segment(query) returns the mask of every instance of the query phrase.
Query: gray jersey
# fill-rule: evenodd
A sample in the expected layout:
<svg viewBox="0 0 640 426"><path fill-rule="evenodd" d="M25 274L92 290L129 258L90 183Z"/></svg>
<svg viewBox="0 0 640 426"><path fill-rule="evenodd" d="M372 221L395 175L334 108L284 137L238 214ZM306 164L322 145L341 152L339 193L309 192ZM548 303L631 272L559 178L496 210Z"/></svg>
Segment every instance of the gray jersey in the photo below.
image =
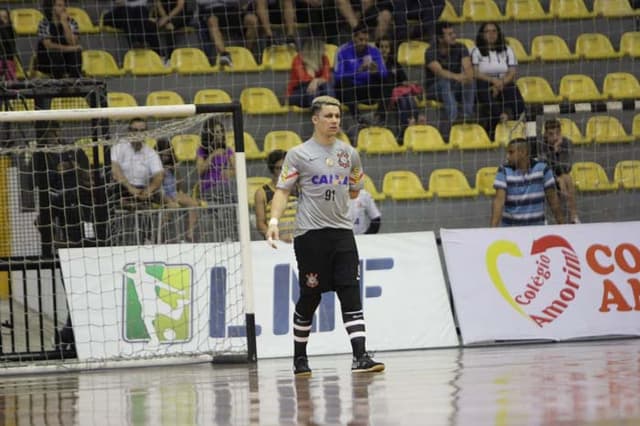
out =
<svg viewBox="0 0 640 426"><path fill-rule="evenodd" d="M299 189L298 208L296 218L297 225L293 236L299 236L310 230L326 228L352 229L352 223L348 213L349 209L350 190L360 190L363 185L363 172L359 155L352 146L340 140L328 146L317 143L313 138L287 152L276 188L292 191L297 182Z"/></svg>

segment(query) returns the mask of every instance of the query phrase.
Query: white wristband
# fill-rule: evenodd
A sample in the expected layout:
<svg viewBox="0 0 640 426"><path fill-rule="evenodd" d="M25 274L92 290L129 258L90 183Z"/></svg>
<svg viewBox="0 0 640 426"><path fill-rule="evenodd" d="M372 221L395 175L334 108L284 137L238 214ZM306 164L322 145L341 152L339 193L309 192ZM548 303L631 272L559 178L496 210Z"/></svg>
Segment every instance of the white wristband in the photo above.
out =
<svg viewBox="0 0 640 426"><path fill-rule="evenodd" d="M277 226L278 224L278 220L279 219L271 217L273 218L270 218L269 222L268 223L269 226L273 226L271 225Z"/></svg>

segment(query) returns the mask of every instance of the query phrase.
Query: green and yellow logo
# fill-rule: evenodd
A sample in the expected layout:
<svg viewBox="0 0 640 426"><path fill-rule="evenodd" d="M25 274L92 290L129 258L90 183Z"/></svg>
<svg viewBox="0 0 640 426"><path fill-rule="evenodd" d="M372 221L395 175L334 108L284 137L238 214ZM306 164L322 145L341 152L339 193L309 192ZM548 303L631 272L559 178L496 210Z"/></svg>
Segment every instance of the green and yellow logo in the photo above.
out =
<svg viewBox="0 0 640 426"><path fill-rule="evenodd" d="M192 336L192 294L193 272L189 265L178 264L152 263L127 264L123 268L124 307L123 312L123 337L126 342L146 342L151 346L162 344L185 342L190 340Z"/></svg>

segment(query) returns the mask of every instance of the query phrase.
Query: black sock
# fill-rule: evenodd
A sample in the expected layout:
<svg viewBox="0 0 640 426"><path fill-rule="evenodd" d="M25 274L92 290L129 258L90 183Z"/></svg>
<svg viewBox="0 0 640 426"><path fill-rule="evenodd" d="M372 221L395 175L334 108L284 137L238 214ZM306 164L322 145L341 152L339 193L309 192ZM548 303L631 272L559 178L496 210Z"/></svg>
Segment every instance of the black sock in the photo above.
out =
<svg viewBox="0 0 640 426"><path fill-rule="evenodd" d="M294 312L293 321L294 349L294 357L296 358L300 356L307 356L306 349L308 341L309 336L311 331L311 326L312 320L305 320L296 312Z"/></svg>
<svg viewBox="0 0 640 426"><path fill-rule="evenodd" d="M343 312L342 316L344 325L348 335L349 335L354 357L358 358L364 354L366 350L365 347L365 325L363 317L363 313L362 309L357 311L347 312Z"/></svg>

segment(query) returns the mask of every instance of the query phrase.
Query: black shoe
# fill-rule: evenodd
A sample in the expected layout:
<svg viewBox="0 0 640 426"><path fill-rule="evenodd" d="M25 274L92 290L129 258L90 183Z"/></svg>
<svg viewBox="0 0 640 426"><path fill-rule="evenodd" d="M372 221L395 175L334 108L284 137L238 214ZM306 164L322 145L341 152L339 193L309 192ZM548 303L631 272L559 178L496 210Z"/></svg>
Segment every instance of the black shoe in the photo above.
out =
<svg viewBox="0 0 640 426"><path fill-rule="evenodd" d="M294 359L294 375L298 377L310 377L312 372L312 371L309 367L308 362L308 358L305 356L299 356Z"/></svg>
<svg viewBox="0 0 640 426"><path fill-rule="evenodd" d="M373 360L369 354L365 352L365 353L358 358L353 358L352 368L352 372L355 373L381 372L385 370L385 366L383 363Z"/></svg>

